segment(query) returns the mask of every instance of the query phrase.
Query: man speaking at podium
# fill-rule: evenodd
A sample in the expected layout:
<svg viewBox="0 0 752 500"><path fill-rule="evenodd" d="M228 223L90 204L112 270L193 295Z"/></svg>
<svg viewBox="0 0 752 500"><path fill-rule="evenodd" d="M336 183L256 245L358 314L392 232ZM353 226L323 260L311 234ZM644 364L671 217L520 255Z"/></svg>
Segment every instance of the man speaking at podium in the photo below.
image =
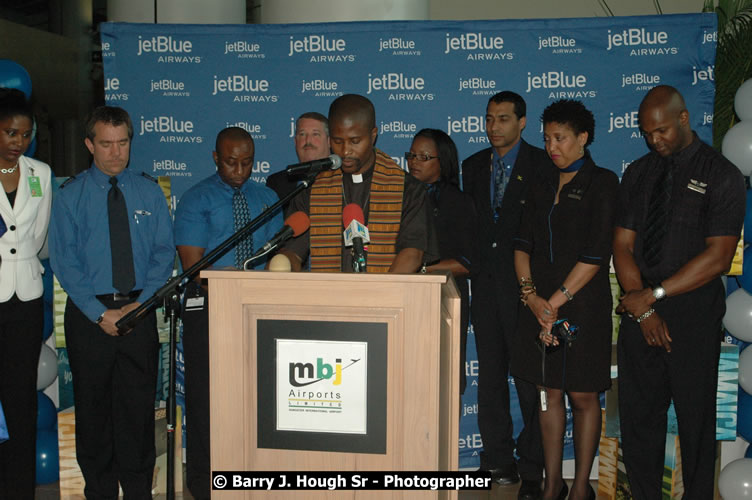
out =
<svg viewBox="0 0 752 500"><path fill-rule="evenodd" d="M329 108L330 145L332 152L342 158L342 169L319 172L312 187L299 195L292 201L289 212L302 211L310 215L311 226L310 231L288 242L281 252L290 259L292 270L299 271L302 263L310 253L310 270L317 272L353 271L353 253L344 248L342 216L344 207L353 204L360 206L364 214L364 223L368 228L370 239L367 250L367 272L415 273L424 261L432 261L438 258L437 242L429 215L425 189L419 181L408 175L386 154L375 147L378 131L375 125L375 111L371 101L361 95L347 94L336 99Z"/></svg>

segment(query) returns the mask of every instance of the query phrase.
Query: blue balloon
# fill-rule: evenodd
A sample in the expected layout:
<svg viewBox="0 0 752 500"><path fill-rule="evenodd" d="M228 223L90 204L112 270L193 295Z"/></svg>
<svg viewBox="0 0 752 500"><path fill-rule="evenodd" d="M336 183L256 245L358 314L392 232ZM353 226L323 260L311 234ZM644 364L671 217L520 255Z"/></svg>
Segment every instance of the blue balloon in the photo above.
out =
<svg viewBox="0 0 752 500"><path fill-rule="evenodd" d="M41 391L36 392L38 396L37 423L37 429L40 430L44 429L53 430L57 428L57 410L51 399Z"/></svg>
<svg viewBox="0 0 752 500"><path fill-rule="evenodd" d="M25 94L27 99L31 98L32 88L32 84L30 75L24 67L13 61L8 59L0 59L0 87L20 89Z"/></svg>
<svg viewBox="0 0 752 500"><path fill-rule="evenodd" d="M59 459L58 436L57 430L42 429L37 431L36 448L36 484L47 484L59 481Z"/></svg>
<svg viewBox="0 0 752 500"><path fill-rule="evenodd" d="M738 395L737 422L737 434L749 442L752 441L752 396L740 388Z"/></svg>

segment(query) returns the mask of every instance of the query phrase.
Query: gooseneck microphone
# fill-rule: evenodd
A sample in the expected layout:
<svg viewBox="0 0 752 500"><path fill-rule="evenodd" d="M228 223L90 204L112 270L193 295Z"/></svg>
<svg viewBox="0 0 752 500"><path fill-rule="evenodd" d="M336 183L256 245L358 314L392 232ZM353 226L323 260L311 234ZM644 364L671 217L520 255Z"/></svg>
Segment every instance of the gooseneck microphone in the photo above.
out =
<svg viewBox="0 0 752 500"><path fill-rule="evenodd" d="M252 269L255 260L267 254L292 237L296 237L304 233L309 229L310 225L309 217L303 211L297 211L289 216L285 221L282 229L280 230L251 257L244 262L244 270L248 270Z"/></svg>
<svg viewBox="0 0 752 500"><path fill-rule="evenodd" d="M304 162L287 166L285 170L288 176L311 173L317 173L325 169L335 170L341 167L342 163L342 159L336 154L333 154L326 158Z"/></svg>
<svg viewBox="0 0 752 500"><path fill-rule="evenodd" d="M368 229L364 224L364 215L360 206L354 203L345 206L343 210L343 222L345 229L344 233L345 247L353 247L353 272L366 272L366 261L364 243L368 243L370 240Z"/></svg>

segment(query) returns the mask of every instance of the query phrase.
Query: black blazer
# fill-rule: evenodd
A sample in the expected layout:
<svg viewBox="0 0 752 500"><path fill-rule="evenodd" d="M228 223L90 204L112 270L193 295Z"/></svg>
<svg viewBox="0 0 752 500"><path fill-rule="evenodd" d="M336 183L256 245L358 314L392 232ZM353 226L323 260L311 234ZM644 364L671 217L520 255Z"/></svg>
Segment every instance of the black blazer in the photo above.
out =
<svg viewBox="0 0 752 500"><path fill-rule="evenodd" d="M510 181L505 190L499 221L495 223L491 206L492 160L492 151L490 147L472 155L462 162L463 190L473 198L478 218L474 272L472 277L473 281L473 292L494 297L497 293L517 301L518 290L513 261L513 240L517 235L526 198L529 188L533 183L542 182L556 173L555 167L546 153L542 149L532 146L521 139L520 149L512 171Z"/></svg>

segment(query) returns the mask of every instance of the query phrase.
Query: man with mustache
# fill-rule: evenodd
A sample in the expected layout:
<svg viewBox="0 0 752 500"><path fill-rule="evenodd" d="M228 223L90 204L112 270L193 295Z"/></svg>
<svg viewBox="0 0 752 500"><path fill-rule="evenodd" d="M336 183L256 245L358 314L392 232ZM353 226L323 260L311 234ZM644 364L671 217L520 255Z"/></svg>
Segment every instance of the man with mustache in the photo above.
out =
<svg viewBox="0 0 752 500"><path fill-rule="evenodd" d="M298 161L302 163L325 158L330 156L328 119L318 112L307 112L300 115L296 122L294 141ZM267 180L267 187L273 189L281 199L292 191L297 185L299 179L288 176L286 172L283 170L269 176ZM282 207L286 212L289 205L289 201Z"/></svg>
<svg viewBox="0 0 752 500"><path fill-rule="evenodd" d="M281 252L289 257L293 271L298 271L310 251L310 270L335 272L352 270L353 257L351 251L344 251L341 237L334 244L331 235L339 235L342 231L341 215L343 207L351 203L361 206L371 235L368 248L367 272L415 273L424 261L432 261L438 258L437 243L429 215L425 189L419 181L408 175L386 154L375 147L378 131L375 125L375 111L372 102L361 95L347 94L336 99L329 108L330 144L332 151L342 158L342 169L321 172L310 190L297 196L290 205L291 213L299 210L310 214L311 230L289 242Z"/></svg>

